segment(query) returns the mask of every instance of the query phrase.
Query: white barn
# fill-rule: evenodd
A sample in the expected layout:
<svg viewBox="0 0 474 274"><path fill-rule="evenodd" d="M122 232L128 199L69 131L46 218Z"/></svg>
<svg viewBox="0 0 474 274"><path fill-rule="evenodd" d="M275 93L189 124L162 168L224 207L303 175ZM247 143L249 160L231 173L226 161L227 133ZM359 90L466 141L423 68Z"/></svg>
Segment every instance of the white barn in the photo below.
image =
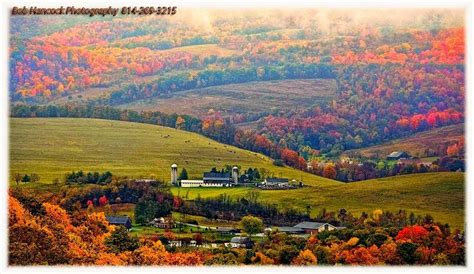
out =
<svg viewBox="0 0 474 274"><path fill-rule="evenodd" d="M184 188L195 187L227 187L231 186L230 184L223 182L206 182L203 180L181 180L180 182L180 186Z"/></svg>

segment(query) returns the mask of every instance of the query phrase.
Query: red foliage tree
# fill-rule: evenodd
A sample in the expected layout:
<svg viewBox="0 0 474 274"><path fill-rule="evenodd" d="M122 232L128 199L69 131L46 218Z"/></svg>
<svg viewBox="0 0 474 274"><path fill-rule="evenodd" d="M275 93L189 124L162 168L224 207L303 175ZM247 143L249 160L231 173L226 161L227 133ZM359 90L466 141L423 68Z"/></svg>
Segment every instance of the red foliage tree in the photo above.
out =
<svg viewBox="0 0 474 274"><path fill-rule="evenodd" d="M429 233L427 229L426 230L423 226L415 225L414 226L408 227L403 228L401 231L399 231L396 237L396 240L410 240L413 242L419 242L423 240L428 234Z"/></svg>
<svg viewBox="0 0 474 274"><path fill-rule="evenodd" d="M99 200L99 205L102 206L106 205L108 202L108 200L106 196L104 195L100 197Z"/></svg>

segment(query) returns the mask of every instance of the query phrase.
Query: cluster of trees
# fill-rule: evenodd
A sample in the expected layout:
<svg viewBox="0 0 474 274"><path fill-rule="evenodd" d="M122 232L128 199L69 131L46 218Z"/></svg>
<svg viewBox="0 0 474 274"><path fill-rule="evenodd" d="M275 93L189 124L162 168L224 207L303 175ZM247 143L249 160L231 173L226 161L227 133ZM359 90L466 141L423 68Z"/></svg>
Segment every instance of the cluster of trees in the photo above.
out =
<svg viewBox="0 0 474 274"><path fill-rule="evenodd" d="M18 186L20 182L27 183L31 182L32 183L38 182L40 180L40 176L36 173L27 174L16 173L12 174L12 178Z"/></svg>
<svg viewBox="0 0 474 274"><path fill-rule="evenodd" d="M446 172L465 171L465 161L461 158L444 156L431 163L417 163L415 158L412 163L393 163L390 161L365 161L361 162L343 161L339 161L327 163L321 163L315 160L311 161L309 166L308 171L314 174L328 178L344 182L360 181L364 180L394 176L402 174L410 174L432 172Z"/></svg>
<svg viewBox="0 0 474 274"><path fill-rule="evenodd" d="M125 110L117 108L105 106L99 106L91 104L86 105L73 103L62 105L29 105L19 103L12 106L10 111L11 117L56 117L79 118L90 118L125 121L161 125L195 132L199 132L201 125L201 121L194 117L188 115L166 114L156 111L150 111L138 112L130 110Z"/></svg>
<svg viewBox="0 0 474 274"><path fill-rule="evenodd" d="M294 209L279 210L276 206L259 202L258 199L259 195L257 191L250 191L245 197L234 199L225 194L223 194L216 198L202 198L199 196L192 201L187 201L181 200L178 207L174 210L187 214L204 216L209 219L238 220L249 214L260 217L266 224L277 225L290 224L309 220L309 215L306 213L300 212Z"/></svg>
<svg viewBox="0 0 474 274"><path fill-rule="evenodd" d="M169 199L160 198L157 202L156 200L144 197L137 202L135 206L134 214L136 223L146 225L156 218L163 217L170 215L173 208L173 203L171 203ZM174 203L174 198L173 201Z"/></svg>
<svg viewBox="0 0 474 274"><path fill-rule="evenodd" d="M203 251L183 252L168 252L159 240L139 239L133 237L123 228L110 226L105 217L104 213L88 213L84 211L74 211L70 213L57 205L45 202L41 203L31 196L26 198L19 193L9 197L9 243L8 256L10 265L153 265L202 265L210 255ZM15 198L18 194L21 198Z"/></svg>
<svg viewBox="0 0 474 274"><path fill-rule="evenodd" d="M250 167L246 170L243 171L239 178L239 181L243 183L248 183L259 182L267 176L269 175L269 171L264 168L259 169Z"/></svg>
<svg viewBox="0 0 474 274"><path fill-rule="evenodd" d="M82 208L86 208L90 205L102 205L99 200L102 198L111 203L131 203L135 204L146 201L153 201L161 207L166 208L168 204L173 205L174 198L166 184L156 181L131 180L127 179L117 179L105 185L100 185L96 184L92 185L86 185L80 188L73 188L68 186L62 187L57 195L61 198L60 205L64 208L69 211L77 210Z"/></svg>
<svg viewBox="0 0 474 274"><path fill-rule="evenodd" d="M81 170L80 170L76 172L74 171L70 173L66 173L64 179L66 184L107 184L111 182L112 180L112 174L109 170L103 173L95 172L91 172L85 173Z"/></svg>

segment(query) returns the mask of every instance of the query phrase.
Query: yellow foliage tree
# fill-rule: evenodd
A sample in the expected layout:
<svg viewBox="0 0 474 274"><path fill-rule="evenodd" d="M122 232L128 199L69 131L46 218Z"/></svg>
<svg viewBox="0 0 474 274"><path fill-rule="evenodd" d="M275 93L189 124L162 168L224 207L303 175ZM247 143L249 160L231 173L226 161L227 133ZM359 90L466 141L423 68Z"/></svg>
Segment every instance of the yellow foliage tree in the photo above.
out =
<svg viewBox="0 0 474 274"><path fill-rule="evenodd" d="M294 259L292 263L296 265L316 265L317 263L317 259L315 255L313 254L311 250L305 249L307 250L300 251L299 255L295 258Z"/></svg>

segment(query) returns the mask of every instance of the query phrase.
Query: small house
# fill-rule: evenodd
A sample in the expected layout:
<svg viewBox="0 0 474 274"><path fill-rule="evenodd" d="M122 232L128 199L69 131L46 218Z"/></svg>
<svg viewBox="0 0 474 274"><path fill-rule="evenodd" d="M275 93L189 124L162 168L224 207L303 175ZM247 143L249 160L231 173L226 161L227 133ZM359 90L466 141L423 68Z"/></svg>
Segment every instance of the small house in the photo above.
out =
<svg viewBox="0 0 474 274"><path fill-rule="evenodd" d="M127 216L106 216L106 218L110 225L120 225L124 226L128 229L130 229L132 228L132 224L131 219Z"/></svg>
<svg viewBox="0 0 474 274"><path fill-rule="evenodd" d="M387 160L393 160L408 159L412 157L406 152L402 151L401 151L394 151L387 156Z"/></svg>

